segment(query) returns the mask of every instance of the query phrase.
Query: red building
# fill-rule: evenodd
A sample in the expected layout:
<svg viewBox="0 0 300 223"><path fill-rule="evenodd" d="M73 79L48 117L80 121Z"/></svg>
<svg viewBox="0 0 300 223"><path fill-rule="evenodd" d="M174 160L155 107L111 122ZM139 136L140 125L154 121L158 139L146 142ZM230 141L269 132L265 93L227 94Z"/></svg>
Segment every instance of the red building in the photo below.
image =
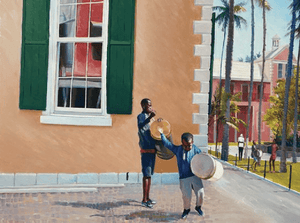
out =
<svg viewBox="0 0 300 223"><path fill-rule="evenodd" d="M277 35L272 38L272 50L266 52L265 71L263 90L261 137L261 141L270 141L271 139L272 133L270 129L263 120L263 117L270 105L268 100L270 95L272 92L277 80L285 77L285 73L287 69L288 51L288 45L280 46L279 43L280 38ZM237 102L240 112L236 114L231 114L247 123L248 99L250 88L250 63L233 61L232 63L231 80L231 92L233 93L242 92L241 101ZM258 123L260 87L262 67L262 59L260 56L254 63L253 93L252 97L250 118L249 133L249 141L253 140L258 141ZM220 59L215 59L213 71L213 94L218 87L220 82ZM246 128L241 123L238 131L230 127L229 138L229 142L236 142L240 134L246 135ZM208 138L209 142L216 142L216 131L217 127L215 122L209 122L214 124L209 124ZM221 74L222 84L224 87L225 79L225 59L222 64L222 70ZM223 128L222 124L219 128L218 141L222 141L223 135ZM294 58L293 64L296 65L295 56Z"/></svg>

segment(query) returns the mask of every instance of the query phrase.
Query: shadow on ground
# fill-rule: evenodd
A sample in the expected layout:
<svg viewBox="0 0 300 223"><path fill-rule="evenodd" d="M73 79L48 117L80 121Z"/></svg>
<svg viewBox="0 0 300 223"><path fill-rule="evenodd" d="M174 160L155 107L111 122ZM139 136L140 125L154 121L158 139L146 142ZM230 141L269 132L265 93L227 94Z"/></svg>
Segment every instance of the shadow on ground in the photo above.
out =
<svg viewBox="0 0 300 223"><path fill-rule="evenodd" d="M85 207L93 209L102 210L110 210L110 209L119 207L124 206L141 206L139 205L129 203L132 201L130 200L124 200L126 201L111 202L97 203L93 203L75 202L56 202L54 203L55 205L68 206L79 208L81 207Z"/></svg>
<svg viewBox="0 0 300 223"><path fill-rule="evenodd" d="M121 218L127 220L132 220L141 218L142 219L148 219L153 222L168 222L173 221L173 222L181 219L181 214L179 213L166 212L157 210L153 211L149 210L132 212L128 214L122 215L117 215L113 214L113 209L116 208L124 206L137 206L141 207L140 202L134 200L128 199L129 200L113 202L95 203L73 202L56 202L53 204L57 205L66 206L70 206L76 208L85 207L101 211L110 210L112 216L107 216L104 214L97 214L89 216L91 217L114 217Z"/></svg>
<svg viewBox="0 0 300 223"><path fill-rule="evenodd" d="M148 219L149 221L156 222L172 222L177 221L181 219L181 214L177 213L168 212L158 211L154 211L147 210L143 211L139 211L133 212L127 215L113 215L113 217L123 218L124 219L125 217L125 220L134 220L138 221L138 219ZM100 214L95 214L97 215L93 215L90 217L107 217L106 215Z"/></svg>

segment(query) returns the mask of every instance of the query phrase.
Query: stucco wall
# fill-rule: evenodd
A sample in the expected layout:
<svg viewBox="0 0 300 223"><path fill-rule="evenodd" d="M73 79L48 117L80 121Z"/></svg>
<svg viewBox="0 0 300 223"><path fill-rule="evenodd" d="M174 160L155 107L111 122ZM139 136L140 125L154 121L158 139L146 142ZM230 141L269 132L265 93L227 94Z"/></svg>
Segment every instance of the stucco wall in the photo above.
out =
<svg viewBox="0 0 300 223"><path fill-rule="evenodd" d="M199 126L192 123L192 114L199 111L198 105L192 105L192 94L200 91L200 83L194 81L194 69L199 68L200 59L194 56L194 44L201 44L201 35L193 35L193 20L201 20L201 6L194 6L194 0L175 0L171 2L167 0L154 0L150 1L136 0L135 50L133 99L133 110L132 115L112 115L113 127L91 127L44 125L39 122L41 111L19 110L18 106L19 100L21 33L22 17L22 0L2 1L0 11L1 22L0 27L0 74L1 78L0 85L1 92L0 97L0 143L1 147L0 166L0 172L36 172L40 173L55 172L77 173L82 172L140 172L140 156L138 144L136 117L141 111L140 100L145 97L152 99L153 106L157 112L157 116L165 118L171 123L174 142L179 145L181 132L189 131L194 134L199 134ZM157 160L156 172L177 172L176 159L168 161Z"/></svg>

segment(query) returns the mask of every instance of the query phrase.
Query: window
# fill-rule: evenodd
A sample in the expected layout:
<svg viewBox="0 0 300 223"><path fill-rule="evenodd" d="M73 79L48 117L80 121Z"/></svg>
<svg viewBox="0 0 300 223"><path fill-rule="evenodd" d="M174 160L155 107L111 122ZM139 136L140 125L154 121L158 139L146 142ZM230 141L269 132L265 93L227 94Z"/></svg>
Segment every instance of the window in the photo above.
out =
<svg viewBox="0 0 300 223"><path fill-rule="evenodd" d="M242 85L242 101L248 101L248 85Z"/></svg>
<svg viewBox="0 0 300 223"><path fill-rule="evenodd" d="M257 100L261 99L260 98L261 87L260 89L261 84L258 84L257 87ZM264 92L262 98L263 100L264 98ZM263 92L263 91L262 90L262 92Z"/></svg>
<svg viewBox="0 0 300 223"><path fill-rule="evenodd" d="M80 117L83 114L90 116L97 116L102 118L103 125L110 124L110 120L106 113L106 104L105 100L106 96L106 55L107 41L107 35L108 13L107 0L52 0L50 8L50 46L49 51L50 59L48 73L48 100L46 113L65 115L73 114L73 120L76 115ZM46 121L42 118L42 122Z"/></svg>
<svg viewBox="0 0 300 223"><path fill-rule="evenodd" d="M282 78L282 64L279 63L278 66L278 78Z"/></svg>
<svg viewBox="0 0 300 223"><path fill-rule="evenodd" d="M125 0L121 1L113 0L52 0L48 1L32 0L23 1L23 21L20 93L20 100L19 105L20 109L44 110L41 120L42 123L57 124L86 125L111 125L111 117L107 114L131 114L132 110L133 55L135 0Z"/></svg>
<svg viewBox="0 0 300 223"><path fill-rule="evenodd" d="M230 91L233 96L234 93L234 83L231 83L230 86Z"/></svg>

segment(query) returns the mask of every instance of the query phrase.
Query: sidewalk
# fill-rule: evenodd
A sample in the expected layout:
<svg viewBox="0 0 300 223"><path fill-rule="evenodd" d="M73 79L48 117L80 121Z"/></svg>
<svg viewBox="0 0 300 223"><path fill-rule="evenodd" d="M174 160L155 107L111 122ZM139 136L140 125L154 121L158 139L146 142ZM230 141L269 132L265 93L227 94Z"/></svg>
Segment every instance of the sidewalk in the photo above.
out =
<svg viewBox="0 0 300 223"><path fill-rule="evenodd" d="M180 219L182 211L182 202L180 189L178 184L172 185L153 185L151 189L151 198L158 202L153 209L141 207L142 189L141 184L125 184L125 186L96 188L90 191L82 192L46 193L8 193L0 194L0 222L105 222L109 223L114 222L218 222L226 223L253 222L263 223L268 222L272 223L281 222L299 222L300 216L300 196L294 193L289 192L285 189L246 172L238 169L224 162L224 175L219 181L213 182L204 180L205 192L205 201L203 208L205 215L204 217L198 216L194 210L195 198L194 193L192 201L191 212L185 221Z"/></svg>
<svg viewBox="0 0 300 223"><path fill-rule="evenodd" d="M236 146L229 146L229 154L235 156L237 155L238 157L238 147ZM269 161L270 155L272 154L267 153L263 153L262 159L260 160L265 160ZM251 157L251 147L248 148L247 156ZM215 151L215 145L209 145L209 149L210 147L212 151ZM280 157L278 155L276 158L276 161L280 161ZM292 158L287 158L288 163L289 162L292 162ZM221 152L221 148L222 147L218 146L218 152ZM297 162L300 162L300 157L297 157ZM245 155L245 150L244 148L243 155L243 159Z"/></svg>

